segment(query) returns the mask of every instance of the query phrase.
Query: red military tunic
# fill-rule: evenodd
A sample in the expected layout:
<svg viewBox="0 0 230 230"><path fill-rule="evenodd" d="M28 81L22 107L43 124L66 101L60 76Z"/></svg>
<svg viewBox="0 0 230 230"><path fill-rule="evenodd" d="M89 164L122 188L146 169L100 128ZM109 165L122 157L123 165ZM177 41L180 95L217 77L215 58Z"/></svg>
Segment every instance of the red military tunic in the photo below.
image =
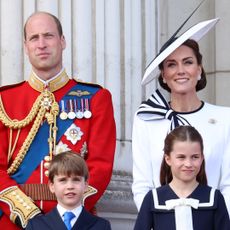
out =
<svg viewBox="0 0 230 230"><path fill-rule="evenodd" d="M114 157L116 136L115 125L111 95L109 91L96 85L88 84L86 86L98 88L95 94L91 97L89 106L92 116L87 119L74 119L73 123L80 133L77 137L77 141L71 141L66 134L62 135L57 148L63 150L70 149L79 153L84 152L90 175L89 180L89 185L99 190L96 194L86 198L85 203L86 209L91 210L104 192L111 178ZM12 230L19 229L15 224L11 222L10 217L14 211L11 202L11 195L15 193L11 191L7 198L2 198L6 190L16 187L16 191L20 188L15 180L13 180L7 172L8 169L18 154L20 149L28 135L34 121L22 128L17 139L18 129L14 129L11 133L9 128L3 123L0 115L0 176L1 180L0 187L0 209L4 212L0 218L0 225L2 229ZM9 87L2 87L0 91L3 107L7 116L12 119L23 120L30 112L36 99L40 95L38 82L33 82L30 78L29 82L25 82ZM54 84L49 84L57 102L74 86L79 83L72 79L66 79L67 76L64 71L54 80ZM47 184L48 178L45 174L44 160L42 161L29 177L24 184ZM43 200L43 201L38 200L34 203L45 213L49 211L56 205L56 201ZM8 161L9 149L11 149L12 157ZM48 145L47 139L44 139L43 145ZM22 204L24 198L20 199L20 193L18 199ZM79 94L84 94L84 92L76 92ZM34 214L38 214L36 208ZM34 163L31 160L31 165ZM60 114L62 109L60 108Z"/></svg>

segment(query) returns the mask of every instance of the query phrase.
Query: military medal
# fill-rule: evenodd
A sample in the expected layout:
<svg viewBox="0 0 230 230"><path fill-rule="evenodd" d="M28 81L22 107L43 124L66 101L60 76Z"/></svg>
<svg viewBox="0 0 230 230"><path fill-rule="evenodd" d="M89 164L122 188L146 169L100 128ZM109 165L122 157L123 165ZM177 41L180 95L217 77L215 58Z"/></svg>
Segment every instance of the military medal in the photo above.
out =
<svg viewBox="0 0 230 230"><path fill-rule="evenodd" d="M61 104L61 108L62 112L60 114L60 119L62 120L66 120L68 117L68 115L65 111L64 99L63 101L62 99Z"/></svg>
<svg viewBox="0 0 230 230"><path fill-rule="evenodd" d="M92 116L92 115L91 111L87 110L85 110L84 113L84 117L88 119Z"/></svg>
<svg viewBox="0 0 230 230"><path fill-rule="evenodd" d="M83 114L81 110L80 109L79 110L77 106L77 102L78 101L74 100L75 112L77 120L78 119L82 119L83 118Z"/></svg>
<svg viewBox="0 0 230 230"><path fill-rule="evenodd" d="M68 118L70 119L74 119L75 117L75 113L72 111L71 110L68 114Z"/></svg>
<svg viewBox="0 0 230 230"><path fill-rule="evenodd" d="M76 114L76 116L78 119L82 119L84 116L83 112L80 110L78 110Z"/></svg>
<svg viewBox="0 0 230 230"><path fill-rule="evenodd" d="M70 111L68 113L68 117L69 119L73 119L77 116L75 116L75 112L73 110L73 106L71 98L69 101Z"/></svg>
<svg viewBox="0 0 230 230"><path fill-rule="evenodd" d="M57 155L61 153L62 152L63 152L67 151L72 150L68 147L69 146L61 141L59 141L59 142L56 146L56 151L54 155Z"/></svg>
<svg viewBox="0 0 230 230"><path fill-rule="evenodd" d="M88 152L88 150L86 140L83 144L81 149L80 150L80 154L85 160Z"/></svg>
<svg viewBox="0 0 230 230"><path fill-rule="evenodd" d="M87 119L89 119L92 115L91 111L89 109L89 99L85 99L85 106L84 117Z"/></svg>
<svg viewBox="0 0 230 230"><path fill-rule="evenodd" d="M64 111L63 110L60 114L61 121L62 120L66 120L68 118L68 114Z"/></svg>
<svg viewBox="0 0 230 230"><path fill-rule="evenodd" d="M81 100L81 108L78 108L76 113L76 117L79 119L82 119L84 116L83 112L83 108L82 99Z"/></svg>
<svg viewBox="0 0 230 230"><path fill-rule="evenodd" d="M64 135L65 135L67 140L69 140L74 146L80 139L81 141L81 135L82 137L83 133L80 128L81 127L78 127L73 123L66 131Z"/></svg>

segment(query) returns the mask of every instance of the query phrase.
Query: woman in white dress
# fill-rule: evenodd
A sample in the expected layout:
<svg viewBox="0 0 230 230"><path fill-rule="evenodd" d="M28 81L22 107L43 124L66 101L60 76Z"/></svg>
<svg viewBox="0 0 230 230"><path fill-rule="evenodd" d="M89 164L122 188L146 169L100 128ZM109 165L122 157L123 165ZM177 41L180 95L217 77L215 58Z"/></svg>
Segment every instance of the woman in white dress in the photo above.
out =
<svg viewBox="0 0 230 230"><path fill-rule="evenodd" d="M230 211L230 108L213 105L203 101L197 96L197 91L202 90L206 85L206 76L202 64L202 58L197 41L215 25L218 19L214 19L199 23L191 28L179 37L171 39L170 43L166 45L153 61L145 73L142 83L145 84L156 77L156 72L160 70L159 81L160 85L170 93L170 102L166 101L158 90L145 102L142 103L134 117L132 142L133 160L133 182L132 189L136 205L139 211L144 197L149 190L160 186L160 167L163 154L163 148L164 140L168 132L179 125L191 125L195 127L203 137L206 163L206 172L209 185L220 190L224 196L229 213Z"/></svg>

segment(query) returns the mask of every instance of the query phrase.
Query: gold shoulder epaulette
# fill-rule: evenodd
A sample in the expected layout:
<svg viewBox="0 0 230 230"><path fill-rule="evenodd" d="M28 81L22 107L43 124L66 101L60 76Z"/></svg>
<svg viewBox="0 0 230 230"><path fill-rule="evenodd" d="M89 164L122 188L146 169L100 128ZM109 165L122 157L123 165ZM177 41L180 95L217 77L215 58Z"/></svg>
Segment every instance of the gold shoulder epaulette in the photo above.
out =
<svg viewBox="0 0 230 230"><path fill-rule="evenodd" d="M17 87L25 83L25 81L24 81L14 84L2 86L0 88L0 92L4 91L4 90L12 88Z"/></svg>
<svg viewBox="0 0 230 230"><path fill-rule="evenodd" d="M89 185L88 186L87 191L84 192L83 199L83 205L84 203L86 198L93 195L97 193L99 191L97 189Z"/></svg>
<svg viewBox="0 0 230 230"><path fill-rule="evenodd" d="M85 82L80 79L76 78L77 77L73 77L71 78L77 82L77 83L90 86L95 87L103 88L104 87L100 85L92 82Z"/></svg>

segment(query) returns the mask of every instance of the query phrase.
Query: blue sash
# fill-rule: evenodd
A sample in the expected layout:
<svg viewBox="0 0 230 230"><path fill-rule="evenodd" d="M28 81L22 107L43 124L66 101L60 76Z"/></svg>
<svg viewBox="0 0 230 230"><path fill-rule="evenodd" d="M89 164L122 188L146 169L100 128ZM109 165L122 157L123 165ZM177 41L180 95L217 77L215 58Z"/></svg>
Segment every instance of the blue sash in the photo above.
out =
<svg viewBox="0 0 230 230"><path fill-rule="evenodd" d="M47 122L44 122L44 123L39 129L27 153L18 169L11 177L12 178L19 184L23 184L29 177L32 173L39 165L44 158L44 157L48 155L49 151L49 147L47 142L49 135L49 126ZM60 100L67 100L72 99L77 97L74 95L70 95L68 94L72 91L87 91L90 93L87 95L82 95L79 97L89 99L100 89L98 86L85 84L83 83L78 83L69 90L64 97ZM74 120L69 119L63 120L62 121L58 115L57 120L57 125L58 129L57 138L57 143L71 124L72 124Z"/></svg>

